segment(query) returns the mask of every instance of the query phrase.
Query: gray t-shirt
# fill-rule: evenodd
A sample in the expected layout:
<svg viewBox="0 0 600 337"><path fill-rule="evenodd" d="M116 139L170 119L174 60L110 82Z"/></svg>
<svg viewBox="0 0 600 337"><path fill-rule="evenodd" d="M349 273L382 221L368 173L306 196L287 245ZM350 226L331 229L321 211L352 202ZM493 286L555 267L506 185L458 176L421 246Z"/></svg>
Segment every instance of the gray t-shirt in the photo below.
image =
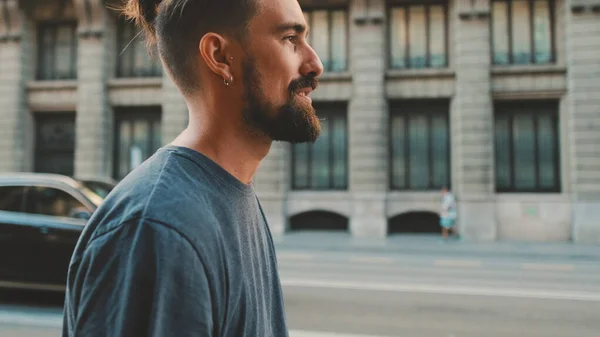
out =
<svg viewBox="0 0 600 337"><path fill-rule="evenodd" d="M288 337L284 307L273 242L262 210L253 188L242 183L208 158L193 150L169 145L164 147L121 181L89 221L81 236L70 262L64 312L63 337L109 336L114 337L168 336L259 337Z"/></svg>

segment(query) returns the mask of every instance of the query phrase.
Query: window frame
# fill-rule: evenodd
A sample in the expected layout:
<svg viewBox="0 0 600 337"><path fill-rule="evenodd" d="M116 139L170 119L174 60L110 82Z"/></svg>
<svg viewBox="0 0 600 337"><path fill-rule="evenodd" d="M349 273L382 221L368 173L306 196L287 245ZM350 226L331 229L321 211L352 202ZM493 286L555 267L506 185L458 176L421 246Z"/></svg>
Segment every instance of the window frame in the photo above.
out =
<svg viewBox="0 0 600 337"><path fill-rule="evenodd" d="M345 142L344 146L345 154L344 166L345 170L345 180L342 187L335 187L333 169L334 165L333 158L333 140L331 137L328 145L328 158L329 174L327 187L312 187L313 174L311 174L312 156L312 151L314 144L308 143L308 150L306 163L307 169L307 182L305 186L298 186L296 183L296 167L297 161L296 157L295 144L291 144L291 189L295 191L344 191L349 189L349 156L350 152L349 145L349 125L348 106L346 102L324 102L317 103L315 108L324 112L318 113L319 119L328 118L332 118L329 116L337 116L345 119ZM332 130L334 122L328 124L330 134L333 134Z"/></svg>
<svg viewBox="0 0 600 337"><path fill-rule="evenodd" d="M408 192L431 191L437 190L444 186L450 189L452 186L452 160L451 143L452 139L451 130L451 121L450 102L445 99L430 99L426 100L418 99L411 99L407 100L390 100L389 107L388 140L388 189L391 191L403 191ZM428 186L425 188L410 188L410 144L408 140L409 123L407 123L408 118L415 115L419 116L424 114L427 118L428 138L429 146L427 155L428 159L428 168L429 172L428 181ZM442 116L445 118L448 137L446 147L448 158L446 166L447 183L439 187L435 186L433 174L435 167L433 158L434 156L432 144L433 140L432 121L434 116ZM405 136L404 143L404 151L405 155L404 168L406 173L404 180L404 187L400 187L394 184L393 131L393 126L392 119L398 116L403 116L404 120L404 132ZM425 111L428 107L433 107L431 112Z"/></svg>
<svg viewBox="0 0 600 337"><path fill-rule="evenodd" d="M506 101L494 102L494 136L493 140L494 148L494 184L496 193L562 193L561 146L561 138L560 119L559 102L556 100L533 100L529 102L517 101ZM514 138L513 125L515 116L523 113L523 110L511 110L517 107L521 108L524 106L532 110L526 113L533 115L534 134L535 144L534 148L535 186L533 189L527 189L517 188L515 182L515 161ZM542 111L545 114L551 114L554 148L553 154L554 158L553 166L555 174L554 179L554 186L551 188L540 188L539 151L539 143L538 139L539 129L539 115ZM497 181L496 159L497 155L495 127L498 115L509 116L508 120L509 142L509 154L510 186L499 188Z"/></svg>
<svg viewBox="0 0 600 337"><path fill-rule="evenodd" d="M403 71L431 69L446 69L450 67L450 13L451 9L449 1L439 0L407 1L394 0L390 0L387 7L386 14L389 20L386 29L386 62L388 69ZM422 68L417 68L409 66L403 68L393 67L392 44L391 38L392 34L392 10L396 8L405 8L405 20L407 20L407 28L410 24L409 8L413 6L425 6L426 30L426 40L424 41L426 49L426 66ZM431 39L430 28L430 6L443 6L444 10L444 54L445 58L444 65L435 67L431 67L431 58L430 43ZM405 35L406 45L405 44L404 59L406 65L410 64L410 29L406 29Z"/></svg>
<svg viewBox="0 0 600 337"><path fill-rule="evenodd" d="M78 35L77 28L79 23L75 20L51 20L49 21L42 21L37 23L36 31L37 47L37 57L36 80L41 81L66 80L76 80L78 76L77 68L78 52ZM58 28L62 26L68 26L72 28L71 53L71 58L75 61L71 63L70 76L66 78L56 78L56 61L57 57L56 52L56 44ZM53 41L51 50L52 60L52 75L48 77L44 76L43 60L44 56L47 51L43 48L44 44L44 32L49 29L53 29Z"/></svg>
<svg viewBox="0 0 600 337"><path fill-rule="evenodd" d="M118 181L123 177L119 177L120 151L120 142L119 142L121 122L126 121L134 122L139 119L141 119L148 123L150 127L147 141L149 150L153 155L152 148L152 144L154 140L154 128L152 128L152 124L158 121L161 129L157 131L162 137L163 115L162 106L122 106L114 108L114 114L113 143L113 163L112 178ZM130 138L134 138L133 123L130 124ZM132 168L130 167L128 172L131 172ZM160 148L161 144L157 147Z"/></svg>
<svg viewBox="0 0 600 337"><path fill-rule="evenodd" d="M555 0L527 0L529 8L529 44L530 56L529 63L524 64L514 63L513 56L513 27L512 7L514 0L490 0L490 17L489 24L490 40L490 61L492 65L497 67L508 66L544 65L554 64L557 62L556 41L556 4ZM535 61L535 27L534 23L535 19L534 6L535 1L547 1L549 8L550 36L550 61L539 63ZM508 48L508 63L495 63L495 56L494 23L493 6L495 2L507 3L506 9Z"/></svg>
<svg viewBox="0 0 600 337"><path fill-rule="evenodd" d="M310 13L309 18L311 19L307 23L309 30L309 34L307 37L308 42L313 48L312 37L314 32L313 28L313 11L327 11L328 31L328 39L330 43L328 43L328 61L330 62L328 67L324 64L324 73L341 73L348 72L350 68L350 19L351 21L350 8L346 5L340 5L332 6L323 5L319 6L311 6L303 7L302 10L303 14ZM332 11L343 11L345 16L345 52L344 56L345 62L345 69L335 71L331 70L331 66L333 58L333 46L331 42L332 31Z"/></svg>

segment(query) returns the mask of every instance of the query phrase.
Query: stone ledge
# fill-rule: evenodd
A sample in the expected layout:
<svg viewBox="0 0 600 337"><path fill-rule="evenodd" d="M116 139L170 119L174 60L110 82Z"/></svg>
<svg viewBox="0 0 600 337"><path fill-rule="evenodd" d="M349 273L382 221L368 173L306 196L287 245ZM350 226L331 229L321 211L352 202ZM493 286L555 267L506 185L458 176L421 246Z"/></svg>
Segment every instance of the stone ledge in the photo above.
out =
<svg viewBox="0 0 600 337"><path fill-rule="evenodd" d="M112 79L108 81L108 88L128 88L133 87L137 88L142 87L153 87L160 88L163 86L163 82L162 77L138 77L134 78L118 78Z"/></svg>
<svg viewBox="0 0 600 337"><path fill-rule="evenodd" d="M546 65L540 65L530 64L528 65L505 65L507 66L492 65L491 70L492 75L512 75L516 74L520 75L539 74L567 74L567 67L563 65L552 64Z"/></svg>
<svg viewBox="0 0 600 337"><path fill-rule="evenodd" d="M76 89L79 82L75 79L71 80L43 80L31 81L27 83L27 89L31 91L32 90L38 91L43 90L70 89Z"/></svg>
<svg viewBox="0 0 600 337"><path fill-rule="evenodd" d="M426 69L388 69L385 75L386 79L395 79L418 78L451 78L455 77L455 70L448 68L430 68Z"/></svg>

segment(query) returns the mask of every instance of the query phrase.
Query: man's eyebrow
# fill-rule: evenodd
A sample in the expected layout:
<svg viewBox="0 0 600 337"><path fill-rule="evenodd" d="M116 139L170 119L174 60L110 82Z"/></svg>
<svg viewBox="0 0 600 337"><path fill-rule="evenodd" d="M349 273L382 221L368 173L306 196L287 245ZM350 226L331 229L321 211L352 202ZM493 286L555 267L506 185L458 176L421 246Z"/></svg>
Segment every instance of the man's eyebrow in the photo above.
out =
<svg viewBox="0 0 600 337"><path fill-rule="evenodd" d="M291 22L287 23L281 24L276 27L276 31L277 33L281 33L286 31L293 30L297 33L299 34L304 32L308 30L308 29L305 24Z"/></svg>

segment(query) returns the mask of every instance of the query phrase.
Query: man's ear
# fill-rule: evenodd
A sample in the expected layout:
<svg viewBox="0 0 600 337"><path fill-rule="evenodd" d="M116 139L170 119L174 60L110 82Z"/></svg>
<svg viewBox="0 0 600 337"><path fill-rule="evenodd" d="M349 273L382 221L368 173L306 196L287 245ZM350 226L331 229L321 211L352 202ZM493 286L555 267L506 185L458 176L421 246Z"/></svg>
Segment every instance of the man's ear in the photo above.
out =
<svg viewBox="0 0 600 337"><path fill-rule="evenodd" d="M199 46L200 55L209 69L217 76L225 80L232 78L233 74L231 66L231 58L229 49L229 43L227 39L220 35L215 33L206 33L200 41Z"/></svg>

